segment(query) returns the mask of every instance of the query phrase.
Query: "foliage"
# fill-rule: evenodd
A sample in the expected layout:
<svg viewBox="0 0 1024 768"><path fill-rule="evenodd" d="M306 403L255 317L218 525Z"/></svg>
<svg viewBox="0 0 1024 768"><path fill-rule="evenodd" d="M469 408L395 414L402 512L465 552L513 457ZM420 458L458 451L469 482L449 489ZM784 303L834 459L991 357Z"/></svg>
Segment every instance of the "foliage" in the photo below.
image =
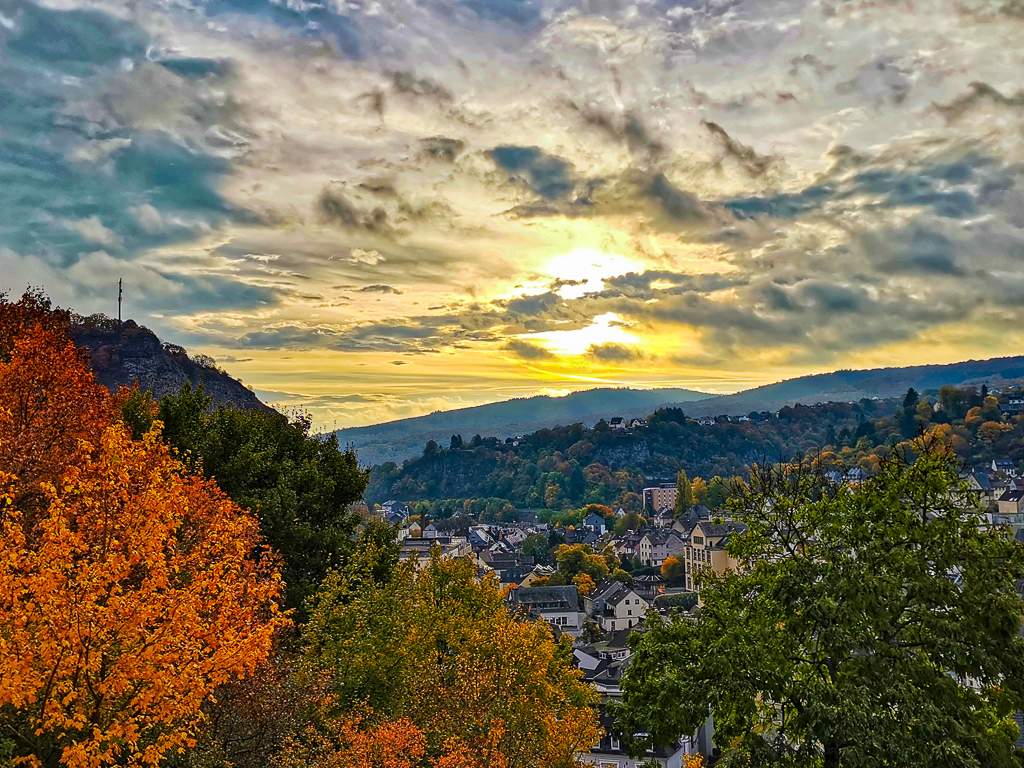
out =
<svg viewBox="0 0 1024 768"><path fill-rule="evenodd" d="M698 604L698 594L695 592L681 592L677 593L665 594L656 596L654 600L654 605L659 608L679 608L685 610L689 610Z"/></svg>
<svg viewBox="0 0 1024 768"><path fill-rule="evenodd" d="M735 510L749 526L746 534L733 537L729 551L746 565L742 572L703 575L703 607L696 621L650 619L623 682L624 704L616 722L638 752L643 750L642 731L659 743L696 730L712 711L718 743L726 746L728 764L823 766L933 765L938 767L1020 765L1012 743L1018 734L1010 716L1024 706L1024 640L1019 633L1023 605L1015 586L1024 575L1024 553L1002 530L985 530L958 478L956 460L942 444L919 441L913 446L918 457L912 464L898 452L880 463L878 477L855 487L831 485L799 466L767 468L754 473L750 495Z"/></svg>
<svg viewBox="0 0 1024 768"><path fill-rule="evenodd" d="M368 477L360 468L352 450L341 451L334 434L324 437L311 434L311 421L306 417L288 418L274 411L220 408L207 414L210 401L201 388L193 389L187 382L178 395L161 399L155 417L164 423L164 439L190 464L212 478L231 499L258 517L262 534L283 559L282 572L287 588L285 605L304 619L304 605L332 566L341 564L351 549L353 534L361 518L350 507L362 497ZM125 408L125 422L130 421L129 410Z"/></svg>
<svg viewBox="0 0 1024 768"><path fill-rule="evenodd" d="M672 585L676 585L685 581L685 568L684 563L674 556L669 556L663 562L661 568L661 575Z"/></svg>
<svg viewBox="0 0 1024 768"><path fill-rule="evenodd" d="M692 487L685 470L681 469L678 473L676 479L677 494L675 500L674 511L675 517L682 517L693 506L694 500L694 496Z"/></svg>
<svg viewBox="0 0 1024 768"><path fill-rule="evenodd" d="M498 585L489 575L479 580L472 562L466 559L445 560L436 555L425 563L404 562L396 566L385 582L371 577L376 554L359 549L344 570L331 574L320 590L306 634L310 666L330 673L335 696L331 717L361 716L367 707L373 712L364 721L364 730L405 718L425 736L426 756L435 758L445 753L447 745L457 742L466 757L483 766L497 753L508 768L538 765L573 766L578 752L587 750L597 737L593 694L573 666L570 645L554 643L547 624L523 622L511 615Z"/></svg>
<svg viewBox="0 0 1024 768"><path fill-rule="evenodd" d="M157 424L137 441L113 417L123 398L112 398L97 384L67 334L66 317L37 295L28 295L15 305L0 300L0 730L12 740L15 759L36 765L88 768L126 763L156 766L166 753L189 744L204 701L216 685L251 671L267 657L274 632L288 622L276 611L282 585L269 556L261 548L256 521L230 502L214 484L190 473L162 444Z"/></svg>

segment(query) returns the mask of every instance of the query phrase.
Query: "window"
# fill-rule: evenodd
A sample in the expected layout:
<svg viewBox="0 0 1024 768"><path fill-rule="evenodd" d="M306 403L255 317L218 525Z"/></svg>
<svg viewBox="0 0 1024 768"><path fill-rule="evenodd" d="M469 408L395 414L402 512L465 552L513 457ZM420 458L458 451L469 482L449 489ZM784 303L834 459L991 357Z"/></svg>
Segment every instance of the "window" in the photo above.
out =
<svg viewBox="0 0 1024 768"><path fill-rule="evenodd" d="M631 616L632 615L632 611L631 609L627 611L627 615Z"/></svg>
<svg viewBox="0 0 1024 768"><path fill-rule="evenodd" d="M620 740L616 738L612 737L610 740L610 745L612 750L617 750L621 748Z"/></svg>
<svg viewBox="0 0 1024 768"><path fill-rule="evenodd" d="M611 629L614 631L616 629L615 622L613 619L611 622Z"/></svg>

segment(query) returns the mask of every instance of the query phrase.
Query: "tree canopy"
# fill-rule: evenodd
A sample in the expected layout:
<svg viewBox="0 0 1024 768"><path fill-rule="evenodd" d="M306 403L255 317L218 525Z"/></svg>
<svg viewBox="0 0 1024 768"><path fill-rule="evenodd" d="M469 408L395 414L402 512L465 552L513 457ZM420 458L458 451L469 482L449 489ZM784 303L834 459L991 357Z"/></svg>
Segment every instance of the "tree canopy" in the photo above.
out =
<svg viewBox="0 0 1024 768"><path fill-rule="evenodd" d="M192 473L171 455L154 426L137 440L115 419L120 401L97 384L67 334L66 318L40 296L28 295L15 305L0 299L0 747L21 764L86 768L127 764L156 766L170 752L188 745L201 716L200 706L218 684L250 672L267 657L275 631L288 622L276 609L282 583L259 539L256 521L228 499L212 482Z"/></svg>
<svg viewBox="0 0 1024 768"><path fill-rule="evenodd" d="M201 389L186 384L178 395L162 398L151 417L164 422L164 439L178 452L182 459L214 480L233 501L257 515L262 535L283 559L282 572L286 585L286 606L304 617L303 606L333 565L341 565L352 547L353 537L360 518L351 506L361 498L368 479L351 450L342 451L334 434L319 436L311 433L311 421L305 417L288 418L274 411L219 408L209 413L210 400ZM134 421L136 430L148 428L146 420L134 415L144 410L130 400L125 409L125 421Z"/></svg>
<svg viewBox="0 0 1024 768"><path fill-rule="evenodd" d="M856 487L829 485L822 476L794 466L756 470L747 497L731 502L749 529L731 539L730 552L744 564L740 572L704 573L699 618L648 619L648 632L636 641L633 662L623 680L624 705L618 712L617 727L639 752L647 740L663 743L696 730L711 713L728 765L845 766L1019 766L1021 756L1012 746L1019 732L1010 715L1024 707L1024 640L1021 636L1022 601L1015 586L1024 576L1022 548L1002 530L986 529L958 475L958 464L945 446L918 442L916 462L898 453L881 462L877 477Z"/></svg>
<svg viewBox="0 0 1024 768"><path fill-rule="evenodd" d="M424 735L423 747L429 757L456 750L475 756L475 764L527 768L536 765L570 768L597 738L593 693L573 667L571 646L553 641L549 626L541 622L533 623L512 615L496 582L489 576L480 579L471 560L432 558L418 569L415 561L397 563L396 550L379 537L373 542L363 541L344 569L331 574L320 590L306 634L309 664L329 676L336 701L332 718L360 717L369 729L404 718ZM382 558L391 565L380 568Z"/></svg>

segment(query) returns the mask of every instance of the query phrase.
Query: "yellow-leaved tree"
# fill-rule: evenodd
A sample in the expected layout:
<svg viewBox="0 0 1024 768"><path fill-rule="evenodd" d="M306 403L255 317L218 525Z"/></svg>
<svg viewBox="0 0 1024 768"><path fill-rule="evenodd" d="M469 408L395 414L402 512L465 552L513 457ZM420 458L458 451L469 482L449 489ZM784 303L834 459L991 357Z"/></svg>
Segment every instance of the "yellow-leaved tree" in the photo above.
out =
<svg viewBox="0 0 1024 768"><path fill-rule="evenodd" d="M159 439L158 424L138 442L113 417L116 403L94 379L67 334L66 318L39 296L27 296L14 305L0 298L0 739L16 762L30 765L93 768L110 765L157 765L168 752L188 745L203 702L217 685L248 672L267 658L274 633L288 621L276 609L282 586L269 554L261 546L256 523L209 482L186 471Z"/></svg>
<svg viewBox="0 0 1024 768"><path fill-rule="evenodd" d="M320 591L306 635L312 667L331 676L335 698L332 714L336 718L361 717L365 729L404 719L423 734L427 760L438 766L475 765L497 768L527 768L538 765L572 768L599 738L594 694L573 665L571 645L554 641L549 626L510 614L503 594L491 575L480 578L471 560L433 557L418 568L414 562L398 563L386 543L375 547L361 545L345 570L330 576ZM318 740L306 740L287 751L283 764L338 765L336 750L328 760Z"/></svg>

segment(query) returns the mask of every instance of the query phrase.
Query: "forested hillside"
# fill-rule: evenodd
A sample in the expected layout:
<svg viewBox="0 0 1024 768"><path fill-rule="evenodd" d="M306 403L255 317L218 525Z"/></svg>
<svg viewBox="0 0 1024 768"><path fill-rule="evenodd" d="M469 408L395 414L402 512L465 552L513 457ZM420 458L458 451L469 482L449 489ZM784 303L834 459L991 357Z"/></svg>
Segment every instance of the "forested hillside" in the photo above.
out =
<svg viewBox="0 0 1024 768"><path fill-rule="evenodd" d="M997 398L988 395L986 388L946 386L923 397L911 389L901 398L782 407L776 415L752 414L744 421L720 421L706 426L688 418L681 408L663 408L648 416L648 427L629 431L614 430L602 422L592 429L581 424L537 431L516 444L476 437L466 442L456 435L445 448L429 442L420 457L399 466L391 462L373 468L366 498L372 504L392 498L409 501L429 501L442 514L470 501L477 507L496 510L504 507L565 509L595 503L638 509L643 485L673 480L679 469L706 480L748 474L751 464L815 456L840 468L859 467L870 473L894 447L924 431L932 431L951 446L965 463L1024 457L1024 425L1019 416L1003 415Z"/></svg>

